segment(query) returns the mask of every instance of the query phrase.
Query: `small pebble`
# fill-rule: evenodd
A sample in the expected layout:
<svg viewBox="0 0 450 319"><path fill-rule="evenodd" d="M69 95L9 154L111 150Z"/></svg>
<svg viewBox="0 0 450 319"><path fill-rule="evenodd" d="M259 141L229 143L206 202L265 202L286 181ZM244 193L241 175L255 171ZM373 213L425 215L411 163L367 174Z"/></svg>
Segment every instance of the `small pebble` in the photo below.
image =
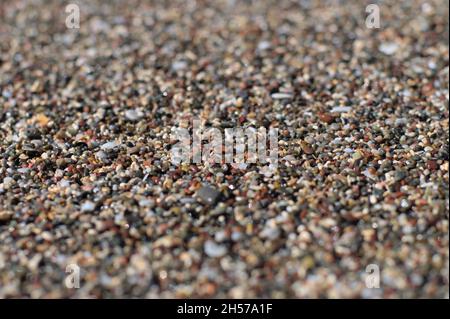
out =
<svg viewBox="0 0 450 319"><path fill-rule="evenodd" d="M213 205L218 201L221 195L219 191L214 188L210 186L202 186L197 192L197 196L202 202L206 204Z"/></svg>
<svg viewBox="0 0 450 319"><path fill-rule="evenodd" d="M385 43L382 43L379 47L379 51L387 55L392 55L396 53L398 49L398 44L393 42L389 42Z"/></svg>
<svg viewBox="0 0 450 319"><path fill-rule="evenodd" d="M351 111L352 109L351 107L347 106L336 106L338 107L333 107L331 110L332 113L346 113Z"/></svg>
<svg viewBox="0 0 450 319"><path fill-rule="evenodd" d="M272 99L278 100L285 99L292 99L293 97L293 95L288 93L274 93L271 95Z"/></svg>
<svg viewBox="0 0 450 319"><path fill-rule="evenodd" d="M96 204L91 201L85 201L81 206L81 211L84 212L91 212L95 210Z"/></svg>
<svg viewBox="0 0 450 319"><path fill-rule="evenodd" d="M215 258L224 256L227 252L227 248L223 245L220 245L211 240L207 240L204 245L204 250L207 256L208 255L210 257Z"/></svg>

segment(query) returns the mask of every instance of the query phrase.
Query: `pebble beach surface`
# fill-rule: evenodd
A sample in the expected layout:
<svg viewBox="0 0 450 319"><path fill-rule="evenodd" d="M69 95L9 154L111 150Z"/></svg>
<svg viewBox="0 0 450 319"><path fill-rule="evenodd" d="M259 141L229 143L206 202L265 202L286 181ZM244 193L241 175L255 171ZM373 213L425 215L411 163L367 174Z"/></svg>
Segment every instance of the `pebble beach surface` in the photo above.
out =
<svg viewBox="0 0 450 319"><path fill-rule="evenodd" d="M0 2L0 298L132 298L220 298L448 298L449 277L449 90L448 1L380 1L380 29L366 28L366 1L93 1L71 1L80 7L80 29L65 27L67 1L5 1ZM242 167L209 163L171 164L171 127L190 127L195 117L207 127L278 127L278 167L274 172L257 163ZM80 266L80 289L69 289L64 285L67 264ZM380 270L380 289L366 287L366 269L371 264Z"/></svg>

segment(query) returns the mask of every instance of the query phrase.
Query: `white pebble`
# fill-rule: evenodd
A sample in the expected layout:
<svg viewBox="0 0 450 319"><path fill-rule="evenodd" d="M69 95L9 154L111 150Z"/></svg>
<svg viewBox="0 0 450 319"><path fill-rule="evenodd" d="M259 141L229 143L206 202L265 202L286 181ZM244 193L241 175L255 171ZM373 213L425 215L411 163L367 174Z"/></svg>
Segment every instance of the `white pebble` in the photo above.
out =
<svg viewBox="0 0 450 319"><path fill-rule="evenodd" d="M141 111L137 110L128 110L125 112L125 116L127 120L132 121L136 121L142 118L143 117L143 113Z"/></svg>
<svg viewBox="0 0 450 319"><path fill-rule="evenodd" d="M271 95L272 99L278 100L279 99L292 99L293 97L293 95L288 93L274 93Z"/></svg>
<svg viewBox="0 0 450 319"><path fill-rule="evenodd" d="M392 55L396 52L398 48L398 44L397 44L393 42L388 42L386 43L382 43L379 47L379 51L387 55Z"/></svg>
<svg viewBox="0 0 450 319"><path fill-rule="evenodd" d="M207 240L204 245L204 250L206 254L210 257L220 257L224 256L227 252L227 248L225 246L216 244L215 242L211 240Z"/></svg>
<svg viewBox="0 0 450 319"><path fill-rule="evenodd" d="M83 203L81 207L81 211L84 212L92 212L95 208L95 204L91 201L87 201Z"/></svg>
<svg viewBox="0 0 450 319"><path fill-rule="evenodd" d="M172 65L172 69L175 71L183 70L187 68L188 65L187 64L185 61L175 61Z"/></svg>
<svg viewBox="0 0 450 319"><path fill-rule="evenodd" d="M102 145L101 148L103 150L109 150L113 149L118 146L120 145L120 144L114 141L110 141L112 142L108 142Z"/></svg>
<svg viewBox="0 0 450 319"><path fill-rule="evenodd" d="M344 113L348 112L352 110L352 108L348 106L336 106L338 107L334 107L331 111L333 113Z"/></svg>
<svg viewBox="0 0 450 319"><path fill-rule="evenodd" d="M280 231L277 227L273 227L267 226L261 231L260 236L263 238L267 238L273 240L279 237L280 235Z"/></svg>
<svg viewBox="0 0 450 319"><path fill-rule="evenodd" d="M258 43L257 50L262 51L264 51L270 48L271 47L271 43L268 41L262 41Z"/></svg>

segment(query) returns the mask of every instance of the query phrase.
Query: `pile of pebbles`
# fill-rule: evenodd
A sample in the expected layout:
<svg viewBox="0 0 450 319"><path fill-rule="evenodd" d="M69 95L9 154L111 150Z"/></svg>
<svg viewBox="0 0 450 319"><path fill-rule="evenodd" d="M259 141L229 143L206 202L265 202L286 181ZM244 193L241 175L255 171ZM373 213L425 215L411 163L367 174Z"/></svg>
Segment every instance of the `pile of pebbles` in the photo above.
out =
<svg viewBox="0 0 450 319"><path fill-rule="evenodd" d="M73 1L81 10L80 30L65 27L65 1L11 1L0 4L0 297L47 298L175 297L374 298L448 297L449 243L449 108L449 84L448 1L383 1L380 5L381 29L368 29L365 24L365 6L359 1L192 1ZM171 164L171 128L182 124L188 127L195 117L209 127L275 127L279 129L279 163L276 172L254 163L243 169L226 164ZM68 289L64 284L66 265L77 264L81 270L80 289ZM374 264L380 269L380 289L366 288L366 266Z"/></svg>

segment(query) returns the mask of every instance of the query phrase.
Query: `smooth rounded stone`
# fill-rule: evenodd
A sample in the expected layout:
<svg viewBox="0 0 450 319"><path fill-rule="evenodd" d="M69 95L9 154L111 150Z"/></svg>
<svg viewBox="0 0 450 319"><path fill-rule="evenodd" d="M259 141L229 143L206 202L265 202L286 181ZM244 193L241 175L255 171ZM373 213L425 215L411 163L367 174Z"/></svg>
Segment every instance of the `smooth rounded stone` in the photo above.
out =
<svg viewBox="0 0 450 319"><path fill-rule="evenodd" d="M272 99L278 100L287 99L292 99L293 97L293 95L289 93L285 93L279 92L280 93L275 93L271 94Z"/></svg>
<svg viewBox="0 0 450 319"><path fill-rule="evenodd" d="M66 180L67 179L62 179L58 184L61 188L65 188L70 186L70 181Z"/></svg>
<svg viewBox="0 0 450 319"><path fill-rule="evenodd" d="M102 144L100 148L103 150L111 150L121 145L119 144L121 143L119 143L115 141L109 141L111 142L107 142L103 144Z"/></svg>
<svg viewBox="0 0 450 319"><path fill-rule="evenodd" d="M108 159L108 155L103 151L101 150L97 152L96 151L95 156L96 158L101 161L106 161Z"/></svg>
<svg viewBox="0 0 450 319"><path fill-rule="evenodd" d="M187 62L185 61L175 61L172 65L172 69L175 71L185 70L188 66Z"/></svg>
<svg viewBox="0 0 450 319"><path fill-rule="evenodd" d="M30 172L30 169L28 168L20 168L16 171L21 174L26 174Z"/></svg>
<svg viewBox="0 0 450 319"><path fill-rule="evenodd" d="M236 242L237 241L241 240L243 236L241 232L233 231L231 235L231 239Z"/></svg>
<svg viewBox="0 0 450 319"><path fill-rule="evenodd" d="M141 111L132 109L134 110L129 110L125 111L125 116L128 121L134 122L140 120L144 115Z"/></svg>
<svg viewBox="0 0 450 319"><path fill-rule="evenodd" d="M12 218L13 214L12 212L8 211L0 211L0 222L4 222L8 221Z"/></svg>
<svg viewBox="0 0 450 319"><path fill-rule="evenodd" d="M379 49L379 51L387 55L392 55L396 53L399 47L397 43L393 42L385 42L380 45L378 49Z"/></svg>
<svg viewBox="0 0 450 319"><path fill-rule="evenodd" d="M396 181L398 181L403 180L406 176L407 178L407 173L403 170L396 170L394 174L394 177Z"/></svg>
<svg viewBox="0 0 450 319"><path fill-rule="evenodd" d="M180 198L179 202L184 205L185 204L191 204L195 203L195 199L194 198L186 197L182 197L184 198Z"/></svg>
<svg viewBox="0 0 450 319"><path fill-rule="evenodd" d="M279 228L270 226L266 226L261 232L260 235L262 238L266 238L272 240L273 240L279 237L280 236L280 232Z"/></svg>
<svg viewBox="0 0 450 319"><path fill-rule="evenodd" d="M227 249L225 245L220 245L211 240L207 240L204 244L204 251L207 256L214 258L222 257L223 256L227 253Z"/></svg>
<svg viewBox="0 0 450 319"><path fill-rule="evenodd" d="M155 203L156 202L152 199L143 199L139 201L139 206L146 207L150 207L150 208L154 207Z"/></svg>
<svg viewBox="0 0 450 319"><path fill-rule="evenodd" d="M223 230L216 232L215 236L214 237L217 242L222 242L226 240L227 238L227 233Z"/></svg>
<svg viewBox="0 0 450 319"><path fill-rule="evenodd" d="M257 50L262 51L264 51L270 48L271 48L271 43L268 41L262 41L258 43Z"/></svg>
<svg viewBox="0 0 450 319"><path fill-rule="evenodd" d="M8 176L3 179L3 185L4 189L8 189L12 187L15 183L15 180L12 178Z"/></svg>
<svg viewBox="0 0 450 319"><path fill-rule="evenodd" d="M397 126L406 125L408 121L407 120L406 118L399 118L395 119L395 126Z"/></svg>
<svg viewBox="0 0 450 319"><path fill-rule="evenodd" d="M197 191L196 195L202 202L206 204L213 205L217 203L221 196L221 193L216 189L210 186L203 186Z"/></svg>
<svg viewBox="0 0 450 319"><path fill-rule="evenodd" d="M81 211L84 212L90 212L94 211L96 206L94 202L90 201L85 201L81 206Z"/></svg>
<svg viewBox="0 0 450 319"><path fill-rule="evenodd" d="M349 106L336 106L338 107L333 107L330 112L335 113L346 113L351 111L353 109Z"/></svg>
<svg viewBox="0 0 450 319"><path fill-rule="evenodd" d="M350 154L354 153L355 150L352 148L345 148L344 151L345 153L349 153Z"/></svg>

